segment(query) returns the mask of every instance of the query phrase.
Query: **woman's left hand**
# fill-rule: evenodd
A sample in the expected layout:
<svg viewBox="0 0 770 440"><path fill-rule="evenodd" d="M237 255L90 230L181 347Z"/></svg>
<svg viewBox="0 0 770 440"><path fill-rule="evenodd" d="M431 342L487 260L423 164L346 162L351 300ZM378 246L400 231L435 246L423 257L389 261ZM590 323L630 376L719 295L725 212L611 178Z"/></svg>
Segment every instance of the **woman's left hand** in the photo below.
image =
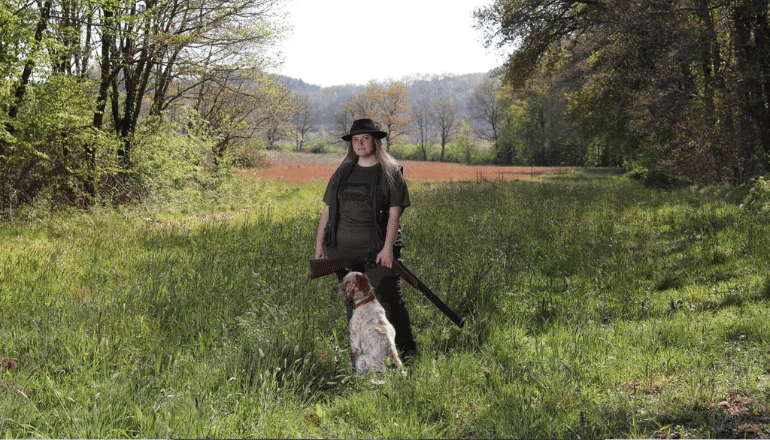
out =
<svg viewBox="0 0 770 440"><path fill-rule="evenodd" d="M391 270L393 266L393 260L394 258L392 249L386 247L377 255L376 262L378 264Z"/></svg>

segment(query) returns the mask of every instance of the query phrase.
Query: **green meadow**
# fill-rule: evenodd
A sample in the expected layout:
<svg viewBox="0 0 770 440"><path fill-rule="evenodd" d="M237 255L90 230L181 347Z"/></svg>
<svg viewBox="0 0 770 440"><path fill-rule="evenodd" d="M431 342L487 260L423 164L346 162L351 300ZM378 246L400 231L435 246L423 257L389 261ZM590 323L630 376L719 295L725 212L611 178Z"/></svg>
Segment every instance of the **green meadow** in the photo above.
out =
<svg viewBox="0 0 770 440"><path fill-rule="evenodd" d="M309 266L325 183L295 183L233 179L230 192L182 206L172 203L44 214L30 210L0 224L0 357L17 359L17 368L0 368L0 436L11 438L634 438L770 437L770 206L766 182L750 188L649 189L612 171L583 170L525 181L470 183L411 183L412 204L402 218L406 249L403 262L467 322L459 330L414 288L404 287L420 352L403 374L395 371L374 377L351 377L348 367L348 333L342 301L332 291L337 277L310 280Z"/></svg>

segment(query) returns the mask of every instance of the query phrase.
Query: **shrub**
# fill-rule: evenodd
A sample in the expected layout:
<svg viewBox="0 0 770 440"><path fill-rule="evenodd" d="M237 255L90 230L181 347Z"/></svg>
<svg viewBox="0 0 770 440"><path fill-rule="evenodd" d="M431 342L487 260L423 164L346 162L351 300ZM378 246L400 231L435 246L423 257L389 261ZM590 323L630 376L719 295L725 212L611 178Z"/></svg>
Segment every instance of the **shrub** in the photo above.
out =
<svg viewBox="0 0 770 440"><path fill-rule="evenodd" d="M325 150L327 146L326 142L320 139L316 140L315 140L308 144L307 148L307 152L308 151L315 154L320 154L325 153Z"/></svg>
<svg viewBox="0 0 770 440"><path fill-rule="evenodd" d="M222 190L230 172L230 166L238 160L238 153L230 152L222 159L213 161L212 152L213 140L206 136L196 120L188 114L176 120L168 121L161 118L147 119L143 125L138 129L133 142L132 158L134 165L130 184L133 192L141 199L148 199L156 203L174 203L179 206L197 202L205 198L217 197L216 193Z"/></svg>
<svg viewBox="0 0 770 440"><path fill-rule="evenodd" d="M761 176L754 180L748 195L744 201L744 206L750 212L764 216L770 216L770 181Z"/></svg>
<svg viewBox="0 0 770 440"><path fill-rule="evenodd" d="M12 120L5 120L0 135L0 168L5 185L0 188L0 207L8 213L17 205L35 203L39 197L48 194L52 206L71 205L90 205L93 199L109 189L109 177L119 172L116 154L119 146L116 140L107 133L94 128L92 124L93 110L89 97L94 94L94 83L66 76L54 75L41 85L29 85L18 116ZM1 105L13 97L6 95L0 99Z"/></svg>
<svg viewBox="0 0 770 440"><path fill-rule="evenodd" d="M419 145L408 144L400 143L396 143L391 145L390 152L396 159L403 160L415 160L417 161L424 160L424 155L422 150ZM427 159L431 160L430 150ZM430 149L428 146L428 151Z"/></svg>
<svg viewBox="0 0 770 440"><path fill-rule="evenodd" d="M232 156L232 163L239 168L248 169L262 169L269 166L269 162L266 154L264 151L264 140L260 139L255 139L249 144L237 144L226 153Z"/></svg>

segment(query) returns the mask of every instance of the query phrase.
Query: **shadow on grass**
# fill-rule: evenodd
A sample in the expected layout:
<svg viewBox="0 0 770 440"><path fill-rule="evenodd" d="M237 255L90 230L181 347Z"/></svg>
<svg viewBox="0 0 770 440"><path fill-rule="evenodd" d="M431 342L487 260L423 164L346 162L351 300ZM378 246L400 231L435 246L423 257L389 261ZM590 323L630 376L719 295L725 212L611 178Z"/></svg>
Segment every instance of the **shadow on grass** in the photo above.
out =
<svg viewBox="0 0 770 440"><path fill-rule="evenodd" d="M765 403L733 393L703 405L685 405L657 414L651 414L641 407L635 408L625 407L598 415L599 420L590 421L598 428L603 425L608 432L593 432L598 436L607 436L617 438L705 438L768 438L770 434L770 407Z"/></svg>

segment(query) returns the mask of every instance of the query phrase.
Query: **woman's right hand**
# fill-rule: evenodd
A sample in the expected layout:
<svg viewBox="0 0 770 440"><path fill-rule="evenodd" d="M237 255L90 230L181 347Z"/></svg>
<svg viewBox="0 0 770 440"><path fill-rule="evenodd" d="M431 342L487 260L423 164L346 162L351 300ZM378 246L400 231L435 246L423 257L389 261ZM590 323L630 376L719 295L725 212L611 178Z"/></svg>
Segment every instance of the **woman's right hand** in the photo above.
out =
<svg viewBox="0 0 770 440"><path fill-rule="evenodd" d="M323 246L317 246L315 250L314 257L316 259L326 259L326 254L324 249Z"/></svg>

